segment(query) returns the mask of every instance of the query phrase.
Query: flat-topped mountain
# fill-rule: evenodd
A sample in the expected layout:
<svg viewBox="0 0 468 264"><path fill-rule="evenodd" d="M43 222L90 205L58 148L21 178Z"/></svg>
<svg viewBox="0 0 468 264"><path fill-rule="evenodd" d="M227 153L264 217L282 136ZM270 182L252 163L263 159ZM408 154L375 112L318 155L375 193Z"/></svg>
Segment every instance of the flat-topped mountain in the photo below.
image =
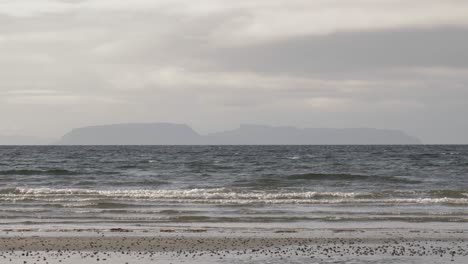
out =
<svg viewBox="0 0 468 264"><path fill-rule="evenodd" d="M421 144L420 140L397 130L365 128L345 128L341 129L329 128L311 128L277 127L257 125L242 125L237 129L223 132L200 135L187 125L166 123L151 123L149 124L126 124L95 126L74 129L63 137L58 144L65 145L275 145L324 144Z"/></svg>
<svg viewBox="0 0 468 264"><path fill-rule="evenodd" d="M368 128L345 128L341 129L331 128L306 128L284 127L276 127L257 125L241 125L238 129L224 132L209 134L210 142L217 144L286 144L318 144L316 145L325 144L410 144L420 144L420 139L406 135L403 131Z"/></svg>
<svg viewBox="0 0 468 264"><path fill-rule="evenodd" d="M199 144L201 140L201 136L194 131L189 126L181 124L161 123L153 123L149 124L122 124L94 126L79 128L73 130L61 138L60 144L71 145L182 145Z"/></svg>

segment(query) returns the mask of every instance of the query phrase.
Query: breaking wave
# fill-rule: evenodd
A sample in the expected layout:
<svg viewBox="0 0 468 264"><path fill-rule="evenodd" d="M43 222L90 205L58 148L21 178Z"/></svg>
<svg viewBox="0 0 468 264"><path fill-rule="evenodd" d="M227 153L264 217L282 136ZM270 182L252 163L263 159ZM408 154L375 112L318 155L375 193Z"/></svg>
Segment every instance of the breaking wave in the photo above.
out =
<svg viewBox="0 0 468 264"><path fill-rule="evenodd" d="M434 191L424 194L420 194L416 197L406 196L395 197L394 194L382 193L336 192L292 191L274 192L256 191L234 190L224 188L202 189L172 190L97 190L75 189L33 188L8 188L0 190L0 201L43 201L56 203L65 202L87 202L92 207L114 207L113 201L123 202L127 201L146 202L185 203L216 204L317 204L363 203L390 204L403 204L407 203L424 204L437 204L468 205L468 194L463 191L451 191L451 196L441 197L439 192ZM438 195L427 196L434 192ZM123 205L119 203L116 207Z"/></svg>

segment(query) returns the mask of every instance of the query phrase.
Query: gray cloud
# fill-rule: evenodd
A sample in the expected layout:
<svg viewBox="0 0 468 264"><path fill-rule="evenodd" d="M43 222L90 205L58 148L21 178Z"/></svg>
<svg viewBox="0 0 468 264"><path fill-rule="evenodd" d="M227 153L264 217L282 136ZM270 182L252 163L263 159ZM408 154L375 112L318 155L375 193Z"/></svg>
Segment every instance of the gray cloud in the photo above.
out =
<svg viewBox="0 0 468 264"><path fill-rule="evenodd" d="M0 5L0 131L16 131L21 135L58 136L75 127L98 124L166 121L191 124L197 131L208 132L236 127L240 123L256 123L310 127L369 127L401 129L420 137L426 142L468 142L468 124L461 122L468 112L465 100L468 96L468 19L466 12L468 1L417 0L403 3L397 0L316 1L278 0L223 1L149 0L122 1L118 0L68 1L41 0L33 1L4 0Z"/></svg>
<svg viewBox="0 0 468 264"><path fill-rule="evenodd" d="M321 36L314 35L292 38L276 42L237 48L215 50L214 56L219 60L221 65L233 70L301 74L312 74L334 72L340 73L366 71L384 68L415 67L451 67L464 68L468 67L468 53L466 49L468 45L468 28L440 27L442 28L414 28L373 31L344 32Z"/></svg>

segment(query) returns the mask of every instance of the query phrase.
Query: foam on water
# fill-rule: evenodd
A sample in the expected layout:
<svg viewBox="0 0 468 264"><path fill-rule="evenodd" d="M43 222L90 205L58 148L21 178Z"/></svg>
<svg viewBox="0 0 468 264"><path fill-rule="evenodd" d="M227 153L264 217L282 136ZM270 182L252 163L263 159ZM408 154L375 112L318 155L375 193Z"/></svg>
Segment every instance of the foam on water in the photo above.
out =
<svg viewBox="0 0 468 264"><path fill-rule="evenodd" d="M86 221L95 223L124 222L130 226L140 222L148 224L166 221L219 223L223 222L270 223L293 221L314 222L314 227L317 222L368 222L379 223L393 221L435 223L448 222L465 223L468 218L465 212L468 206L468 146L149 146L145 147L137 146L75 146L71 147L0 147L0 218L5 221L0 224L31 223L42 224L62 222L66 225Z"/></svg>
<svg viewBox="0 0 468 264"><path fill-rule="evenodd" d="M259 203L270 204L318 204L363 203L392 204L408 203L468 205L468 198L431 197L401 198L393 198L385 197L385 193L378 193L374 194L370 193L344 192L313 192L309 191L299 192L288 192L284 191L280 192L250 191L241 190L235 191L224 188L202 189L174 190L127 190L123 189L109 190L94 190L67 188L67 189L43 188L11 188L0 191L0 200L7 201L36 201L59 202L80 201L78 202L95 201L97 205L99 201L109 199L130 200L162 201L176 203L195 203L218 204L255 204ZM432 191L432 193L441 193Z"/></svg>

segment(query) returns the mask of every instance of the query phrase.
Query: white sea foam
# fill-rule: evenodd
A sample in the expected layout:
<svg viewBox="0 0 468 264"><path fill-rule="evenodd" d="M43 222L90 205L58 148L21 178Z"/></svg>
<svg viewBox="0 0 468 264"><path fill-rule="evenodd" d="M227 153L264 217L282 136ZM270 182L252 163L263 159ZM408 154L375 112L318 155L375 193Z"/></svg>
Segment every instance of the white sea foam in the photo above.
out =
<svg viewBox="0 0 468 264"><path fill-rule="evenodd" d="M49 188L16 188L13 192L0 194L0 200L5 201L27 201L29 200L56 203L75 201L76 202L93 202L97 203L105 199L123 201L121 200L154 201L161 201L169 203L194 203L217 204L254 204L258 203L271 204L316 204L365 203L400 204L410 203L417 204L445 204L468 205L468 198L449 198L445 197L437 198L415 197L408 197L398 198L377 196L375 199L370 193L346 192L315 192L311 191L295 192L268 192L237 190L232 190L224 188L202 189L172 190L127 190L123 189L115 190L59 189Z"/></svg>

